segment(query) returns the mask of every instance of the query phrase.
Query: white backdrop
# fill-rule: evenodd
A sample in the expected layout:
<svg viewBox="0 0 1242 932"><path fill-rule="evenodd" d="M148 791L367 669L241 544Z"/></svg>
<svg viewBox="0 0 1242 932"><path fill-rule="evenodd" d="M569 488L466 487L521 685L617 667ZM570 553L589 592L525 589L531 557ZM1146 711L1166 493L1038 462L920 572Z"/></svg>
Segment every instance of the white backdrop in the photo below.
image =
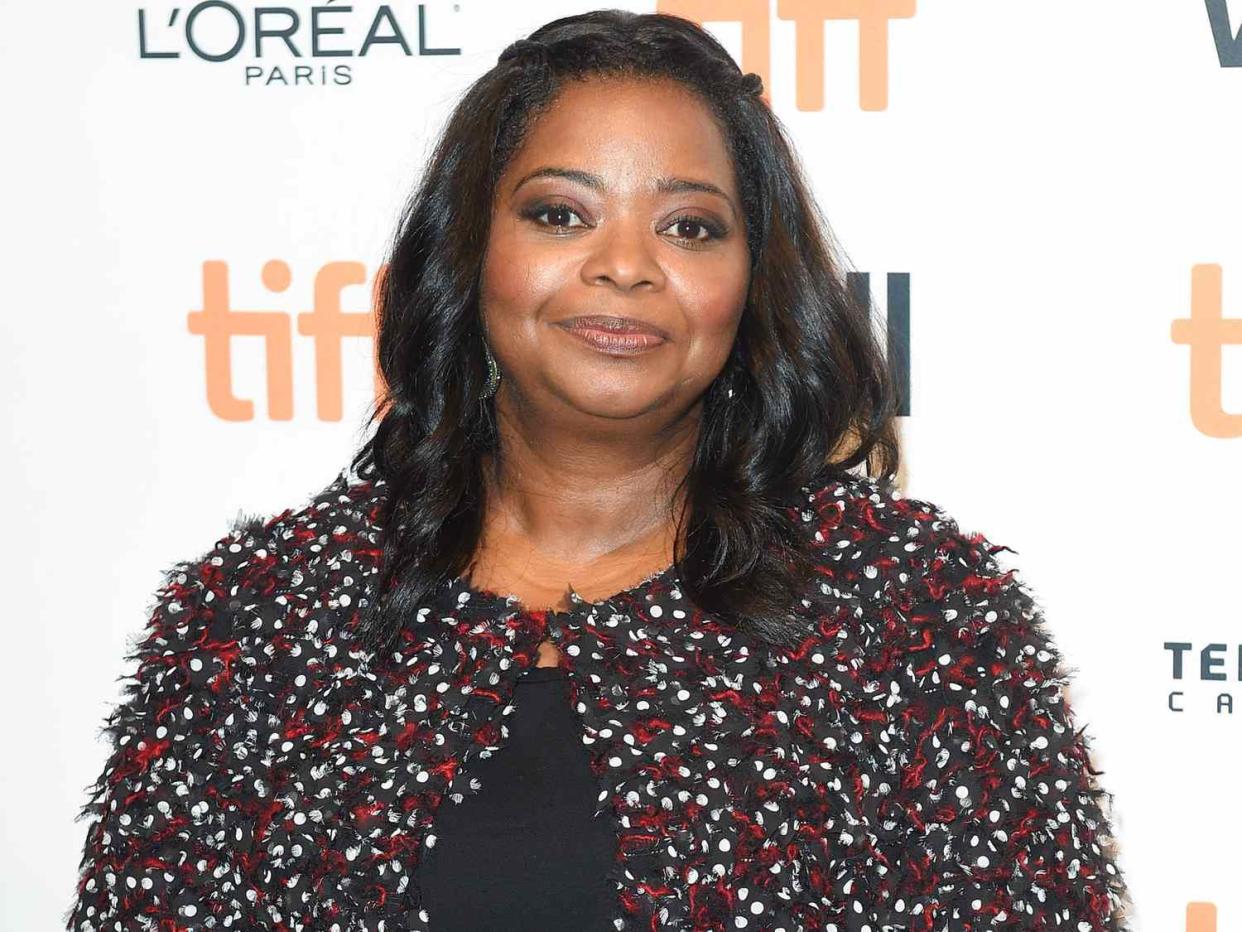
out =
<svg viewBox="0 0 1242 932"><path fill-rule="evenodd" d="M1237 183L1242 67L1222 67L1209 16L1215 9L1223 43L1240 28L1242 1L1141 4L1119 0L920 0L913 16L887 23L887 66L853 20L815 21L846 2L719 2L658 7L721 19L706 24L749 71L764 69L770 100L796 141L830 224L857 269L869 273L882 310L888 275L910 275L912 413L904 421L906 493L944 505L962 524L1018 551L1001 555L1036 591L1075 681L1070 698L1114 801L1123 865L1136 897L1135 930L1207 932L1242 929L1236 839L1241 835L1239 715L1215 709L1221 693L1242 704L1238 580L1242 425L1218 415L1218 428L1191 415L1191 349L1174 340L1173 321L1190 316L1194 267L1220 267L1224 317L1242 318L1242 191ZM342 418L323 416L316 398L338 384L296 326L315 303L315 276L355 271L361 284L321 288L321 308L337 289L345 312L367 313L370 284L401 205L453 100L514 37L588 4L465 0L394 6L412 54L387 44L350 57L310 56L311 4L289 2L302 16L298 60L273 41L258 60L251 44L228 62L196 59L184 38L189 5L155 2L31 4L0 0L4 147L0 148L6 299L0 367L10 424L2 471L11 516L4 542L5 726L0 927L55 931L71 897L86 824L72 821L106 755L98 730L118 691L122 657L167 566L205 551L236 515L297 506L338 473L360 441L373 392L370 339L343 339ZM230 368L210 371L189 315L210 301L204 270L224 264L233 311L271 312L291 336L289 417L273 417L262 338L234 337ZM1195 402L1204 410L1242 412L1242 346L1197 350ZM363 2L321 17L320 47L359 49L380 4ZM229 46L227 5L215 5L192 31L209 52ZM209 403L208 386L229 374L233 396L254 402L250 419L232 420ZM822 83L811 56L796 54L794 14L824 42ZM1178 681L1165 642L1190 643ZM1201 680L1201 649L1208 651L1224 680ZM149 53L179 51L180 58L140 57L140 10ZM888 75L887 100L875 108L874 74ZM313 83L292 84L294 66L309 67ZM1200 291L1197 313L1213 313L1210 291ZM760 56L763 22L770 26L767 65Z"/></svg>

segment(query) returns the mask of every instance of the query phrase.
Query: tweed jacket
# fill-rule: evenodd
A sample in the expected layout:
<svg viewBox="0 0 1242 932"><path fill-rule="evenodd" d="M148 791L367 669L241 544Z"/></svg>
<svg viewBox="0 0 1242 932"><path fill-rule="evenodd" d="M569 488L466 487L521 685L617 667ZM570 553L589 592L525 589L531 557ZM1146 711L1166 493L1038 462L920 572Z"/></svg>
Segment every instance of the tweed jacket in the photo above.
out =
<svg viewBox="0 0 1242 932"><path fill-rule="evenodd" d="M346 470L300 508L240 521L206 553L170 569L126 661L136 665L105 725L111 753L78 818L89 820L77 887L63 921L69 930L330 930L334 932L434 932L436 920L420 901L416 867L435 842L437 808L471 791L454 778L474 756L503 752L515 680L535 659L545 636L558 642L600 792L598 813L616 828L614 927L618 930L836 930L843 932L1022 929L1125 930L1123 876L1113 853L1108 803L1066 699L1067 676L1032 595L981 534L965 534L944 510L871 478L853 477L804 488L790 509L815 557L819 594L829 599L797 649L769 647L691 605L672 567L622 594L560 612L526 611L514 597L473 590L459 578L406 622L392 656L374 657L359 648L355 623L377 584L383 479Z"/></svg>

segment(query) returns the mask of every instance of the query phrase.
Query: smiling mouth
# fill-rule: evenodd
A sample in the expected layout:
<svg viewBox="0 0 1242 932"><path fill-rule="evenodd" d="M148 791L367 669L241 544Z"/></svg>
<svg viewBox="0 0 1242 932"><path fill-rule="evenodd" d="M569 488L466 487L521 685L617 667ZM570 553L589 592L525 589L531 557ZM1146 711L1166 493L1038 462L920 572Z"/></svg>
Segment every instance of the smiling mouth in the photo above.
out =
<svg viewBox="0 0 1242 932"><path fill-rule="evenodd" d="M600 315L583 315L556 322L558 327L581 340L596 350L612 355L633 355L648 351L668 342L668 333L661 328L634 318Z"/></svg>

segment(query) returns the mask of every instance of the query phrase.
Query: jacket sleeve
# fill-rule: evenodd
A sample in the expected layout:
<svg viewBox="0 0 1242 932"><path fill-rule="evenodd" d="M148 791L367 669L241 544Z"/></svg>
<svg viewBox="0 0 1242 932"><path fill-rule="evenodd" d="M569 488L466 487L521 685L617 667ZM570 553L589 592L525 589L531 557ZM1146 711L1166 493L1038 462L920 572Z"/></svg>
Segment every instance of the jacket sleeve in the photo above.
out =
<svg viewBox="0 0 1242 932"><path fill-rule="evenodd" d="M240 564L245 554L242 530L234 530L200 559L179 564L168 572L150 610L145 630L125 660L135 671L124 679L123 700L106 716L108 758L76 820L90 817L73 902L63 921L74 932L110 930L273 929L255 882L253 839L270 803L259 771L247 762L259 756L245 746L248 700L241 686L244 664L244 632L235 629Z"/></svg>
<svg viewBox="0 0 1242 932"><path fill-rule="evenodd" d="M1003 571L994 554L1002 550L980 534L964 535L952 518L933 505L907 500L923 532L923 544L906 548L919 556L901 562L909 577L892 603L909 634L904 647L905 688L913 694L902 769L892 811L909 827L904 849L912 854L902 874L903 913L891 915L894 927L924 932L1008 929L1127 930L1126 910L1132 906L1118 862L1110 815L1112 797L1096 782L1086 731L1078 726L1066 695L1070 679L1033 595L1011 570Z"/></svg>

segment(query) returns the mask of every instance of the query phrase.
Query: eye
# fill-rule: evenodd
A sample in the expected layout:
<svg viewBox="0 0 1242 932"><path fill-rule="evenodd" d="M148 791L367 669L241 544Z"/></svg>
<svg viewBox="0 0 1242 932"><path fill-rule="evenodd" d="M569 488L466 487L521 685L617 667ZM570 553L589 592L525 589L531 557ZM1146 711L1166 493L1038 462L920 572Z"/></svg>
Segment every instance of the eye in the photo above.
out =
<svg viewBox="0 0 1242 932"><path fill-rule="evenodd" d="M540 226L545 226L555 229L570 229L571 225L568 221L567 217L577 217L581 219L577 212L571 205L561 202L548 203L536 205L523 211L522 216L537 222ZM554 222L546 223L538 219L546 214L555 220L564 220L567 222Z"/></svg>
<svg viewBox="0 0 1242 932"><path fill-rule="evenodd" d="M675 218L665 229L680 229L684 230L688 228L697 232L705 232L705 236L694 235L689 237L674 237L678 238L685 238L691 243L703 244L721 238L727 231L719 224L706 218L691 214L684 214Z"/></svg>

